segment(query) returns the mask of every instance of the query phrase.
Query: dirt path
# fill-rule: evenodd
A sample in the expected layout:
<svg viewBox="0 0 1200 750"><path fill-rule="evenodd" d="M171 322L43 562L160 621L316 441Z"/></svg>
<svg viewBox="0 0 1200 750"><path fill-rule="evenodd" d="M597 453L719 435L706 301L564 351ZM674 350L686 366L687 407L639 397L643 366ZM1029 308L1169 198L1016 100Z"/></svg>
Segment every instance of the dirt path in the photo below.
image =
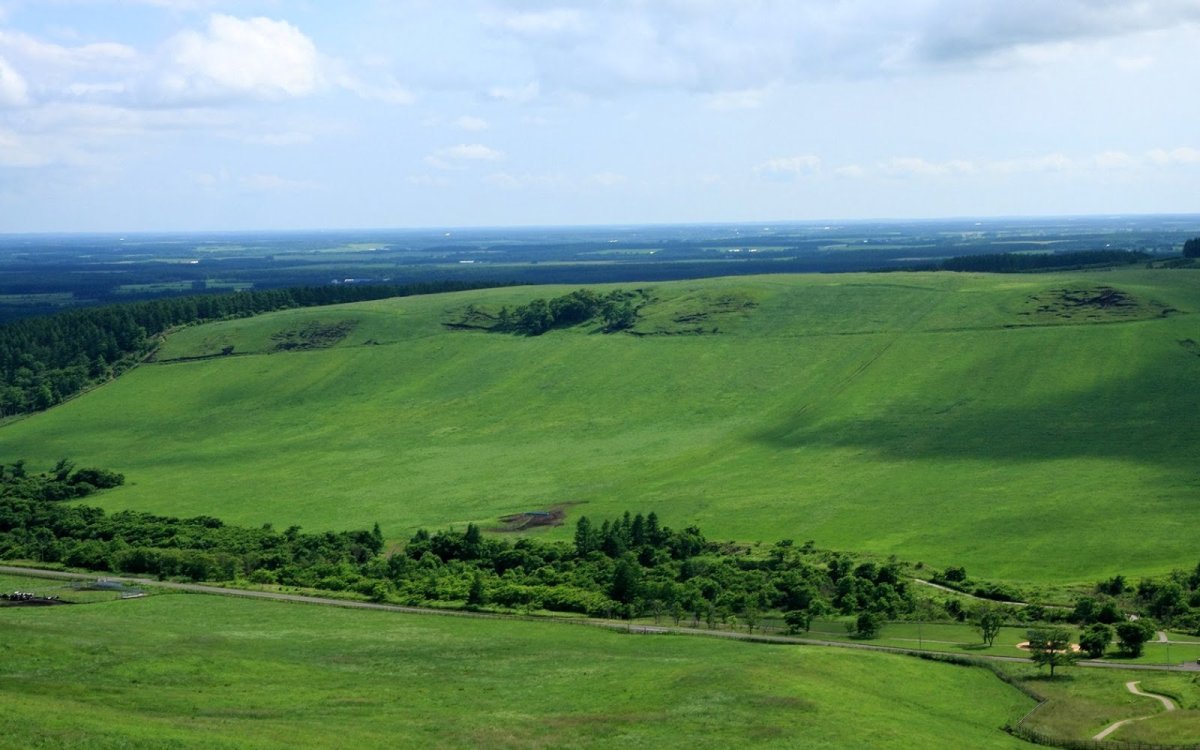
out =
<svg viewBox="0 0 1200 750"><path fill-rule="evenodd" d="M169 582L137 577L102 576L53 570L0 565L0 573L65 580L95 580L100 576L110 581L139 586L192 593L249 598L347 608L412 614L499 620L519 620L533 622L579 625L639 634L669 634L738 640L750 642L822 646L926 657L939 653L955 655L950 652L934 652L909 648L785 635L776 635L672 626L652 626L624 621L577 617L552 617L482 612L399 605L277 592L232 588L203 584ZM1200 670L1200 665L1169 666L1149 664L1123 664L1081 660L1077 665L1087 667L1101 667L1158 671ZM1033 661L1027 657L974 654L969 659L1029 664Z"/></svg>
<svg viewBox="0 0 1200 750"><path fill-rule="evenodd" d="M1131 681L1126 683L1126 688L1129 692L1139 696L1153 698L1161 702L1167 712L1174 711L1178 708L1171 699L1162 695L1143 691L1138 688L1139 681ZM1135 717L1122 720L1113 723L1097 734L1092 739L1096 741L1103 740L1115 731L1125 725L1150 718L1159 714L1155 713L1144 716Z"/></svg>
<svg viewBox="0 0 1200 750"><path fill-rule="evenodd" d="M928 580L917 578L911 578L916 583L949 593L956 594L974 600L991 604L1024 607L1030 606L1030 603L1019 601L1006 601L990 599L939 584ZM1042 604L1043 608L1047 609L1064 610L1072 609L1071 608L1059 605L1054 605Z"/></svg>

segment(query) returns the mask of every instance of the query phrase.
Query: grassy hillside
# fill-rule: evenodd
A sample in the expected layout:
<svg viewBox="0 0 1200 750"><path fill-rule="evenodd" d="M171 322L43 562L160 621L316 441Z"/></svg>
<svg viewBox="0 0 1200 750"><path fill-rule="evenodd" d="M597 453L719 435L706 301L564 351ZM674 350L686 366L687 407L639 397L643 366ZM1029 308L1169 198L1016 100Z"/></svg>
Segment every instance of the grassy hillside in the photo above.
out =
<svg viewBox="0 0 1200 750"><path fill-rule="evenodd" d="M668 636L631 636L569 626L361 612L190 595L163 595L140 600L4 612L5 658L0 664L0 747L274 748L297 747L647 747L714 748L799 746L815 748L1021 747L998 728L1028 711L1032 702L985 671L876 654L747 644Z"/></svg>
<svg viewBox="0 0 1200 750"><path fill-rule="evenodd" d="M963 564L975 575L1031 582L1095 580L1119 572L1134 576L1195 564L1194 534L1200 511L1194 467L1200 459L1200 324L1200 276L1191 271L1138 271L1021 276L911 274L751 278L654 284L634 334L601 334L586 326L530 338L445 328L471 304L492 311L569 291L565 288L513 288L286 312L188 329L171 337L157 361L71 403L0 428L0 455L47 466L62 456L124 472L130 484L103 497L104 506L318 529L381 526L389 537L404 538L416 528L475 522L491 527L500 515L573 502L567 518L654 509L669 526L698 522L710 537L769 542L780 538L813 539L819 546L890 553L936 565Z"/></svg>

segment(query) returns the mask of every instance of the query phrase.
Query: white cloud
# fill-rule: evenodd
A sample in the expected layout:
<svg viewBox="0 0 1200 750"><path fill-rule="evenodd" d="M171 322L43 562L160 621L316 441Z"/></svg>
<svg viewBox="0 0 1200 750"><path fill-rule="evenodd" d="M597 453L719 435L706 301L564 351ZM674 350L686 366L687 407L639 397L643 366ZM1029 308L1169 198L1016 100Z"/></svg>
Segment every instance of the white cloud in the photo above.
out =
<svg viewBox="0 0 1200 750"><path fill-rule="evenodd" d="M11 131L0 129L0 166L7 167L26 167L39 166L45 163L44 158L36 152L26 140L20 135Z"/></svg>
<svg viewBox="0 0 1200 750"><path fill-rule="evenodd" d="M589 177L588 182L594 185L607 188L615 187L627 182L627 178L621 174L609 171L606 171L593 174Z"/></svg>
<svg viewBox="0 0 1200 750"><path fill-rule="evenodd" d="M533 81L523 86L517 87L495 86L489 88L487 94L489 98L500 101L524 104L534 101L540 95L540 83Z"/></svg>
<svg viewBox="0 0 1200 750"><path fill-rule="evenodd" d="M426 174L414 175L407 178L407 182L412 185L420 187L447 187L452 184L450 180L445 177Z"/></svg>
<svg viewBox="0 0 1200 750"><path fill-rule="evenodd" d="M7 107L19 107L28 104L28 87L25 80L4 58L0 56L0 108Z"/></svg>
<svg viewBox="0 0 1200 750"><path fill-rule="evenodd" d="M490 185L505 189L547 188L558 187L563 184L563 179L555 175L523 173L519 174L504 172L500 172L486 175L484 181Z"/></svg>
<svg viewBox="0 0 1200 750"><path fill-rule="evenodd" d="M723 91L714 93L708 96L706 102L706 107L716 111L730 111L760 108L765 102L769 95L769 91L763 87L756 89L746 89L735 91Z"/></svg>
<svg viewBox="0 0 1200 750"><path fill-rule="evenodd" d="M557 35L568 33L578 33L584 30L586 25L583 13L580 9L564 8L553 8L545 11L522 11L503 13L486 13L481 17L485 24L496 26L521 35L534 36Z"/></svg>
<svg viewBox="0 0 1200 750"><path fill-rule="evenodd" d="M1114 63L1117 68L1123 71L1130 72L1136 72L1149 69L1156 63L1156 59L1151 55L1142 55L1138 56L1119 56L1114 59Z"/></svg>
<svg viewBox="0 0 1200 750"><path fill-rule="evenodd" d="M867 170L856 164L851 164L836 168L833 173L840 177L851 179L856 179L865 176Z"/></svg>
<svg viewBox="0 0 1200 750"><path fill-rule="evenodd" d="M307 96L323 85L318 52L313 42L291 24L262 17L243 19L214 13L205 32L185 31L168 42L170 66L160 77L160 85L167 98L185 100L205 100L231 98L278 99Z"/></svg>
<svg viewBox="0 0 1200 750"><path fill-rule="evenodd" d="M314 142L315 138L312 133L297 131L283 131L281 132L265 133L243 136L238 139L244 142L261 145L285 147L290 146L306 145Z"/></svg>
<svg viewBox="0 0 1200 750"><path fill-rule="evenodd" d="M808 81L891 75L944 67L1048 67L1076 58L1099 43L1154 32L1182 29L1200 21L1200 4L1194 0L1123 2L1116 0L916 0L887 4L877 0L724 2L720 0L562 0L535 4L527 0L488 0L489 11L481 17L486 36L503 38L536 71L532 77L548 92L581 92L614 95L631 87L679 89L711 96L715 108L751 105L755 98L736 93ZM1117 66L1146 65L1142 51L1122 49L1123 57L1109 56Z"/></svg>
<svg viewBox="0 0 1200 750"><path fill-rule="evenodd" d="M977 167L973 162L965 160L951 160L943 162L933 162L917 157L906 156L893 158L880 164L881 171L889 176L900 177L918 176L925 177L943 176L969 174L977 171Z"/></svg>
<svg viewBox="0 0 1200 750"><path fill-rule="evenodd" d="M1139 166L1139 160L1129 154L1122 151L1111 150L1095 155L1092 159L1092 163L1097 167L1101 169L1124 169L1133 168Z"/></svg>
<svg viewBox="0 0 1200 750"><path fill-rule="evenodd" d="M253 174L241 178L239 181L242 186L255 191L266 192L291 192L315 190L320 186L312 181L290 179L272 174Z"/></svg>
<svg viewBox="0 0 1200 750"><path fill-rule="evenodd" d="M486 161L496 161L503 158L503 153L482 144L461 144L440 150L439 155L457 160Z"/></svg>
<svg viewBox="0 0 1200 750"><path fill-rule="evenodd" d="M1070 158L1060 152L1033 157L1024 157L992 161L988 165L989 170L1002 174L1010 174L1034 172L1061 172L1073 168L1074 164Z"/></svg>
<svg viewBox="0 0 1200 750"><path fill-rule="evenodd" d="M944 62L980 60L1012 53L1054 61L1071 52L1062 46L1074 42L1116 38L1142 32L1169 29L1200 21L1200 5L1190 0L1158 0L1154 2L1122 2L1115 0L1055 0L1051 3L1040 0L935 0L926 4L916 19L916 42L913 46L914 57L923 61Z"/></svg>
<svg viewBox="0 0 1200 750"><path fill-rule="evenodd" d="M755 166L754 171L757 175L772 177L788 177L792 178L819 172L821 168L821 159L817 156L809 154L772 159Z"/></svg>
<svg viewBox="0 0 1200 750"><path fill-rule="evenodd" d="M1189 147L1179 147L1168 151L1164 149L1152 149L1147 155L1152 162L1159 165L1183 165L1200 164L1200 149Z"/></svg>
<svg viewBox="0 0 1200 750"><path fill-rule="evenodd" d="M416 101L415 95L392 77L388 77L381 83L368 82L353 74L343 71L333 77L334 84L364 99L397 106L410 105Z"/></svg>
<svg viewBox="0 0 1200 750"><path fill-rule="evenodd" d="M461 144L440 149L425 158L425 163L439 169L461 169L471 162L493 162L502 160L506 155L502 152L482 144Z"/></svg>
<svg viewBox="0 0 1200 750"><path fill-rule="evenodd" d="M126 45L115 43L95 43L71 47L46 42L20 32L0 31L0 48L10 55L42 68L64 68L89 69L136 61L139 57L136 50Z"/></svg>
<svg viewBox="0 0 1200 750"><path fill-rule="evenodd" d="M464 115L458 118L454 122L454 126L462 130L475 132L487 130L490 127L488 121L482 118Z"/></svg>

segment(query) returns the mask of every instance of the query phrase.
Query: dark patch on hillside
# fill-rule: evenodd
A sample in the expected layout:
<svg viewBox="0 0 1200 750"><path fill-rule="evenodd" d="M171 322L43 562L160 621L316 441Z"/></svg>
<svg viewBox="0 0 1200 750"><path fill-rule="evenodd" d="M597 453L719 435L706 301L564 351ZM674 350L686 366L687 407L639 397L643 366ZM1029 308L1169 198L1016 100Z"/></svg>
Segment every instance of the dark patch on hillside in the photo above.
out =
<svg viewBox="0 0 1200 750"><path fill-rule="evenodd" d="M332 347L346 337L359 323L355 320L344 320L331 323L312 321L300 328L277 332L270 337L276 343L271 351L289 351L318 349Z"/></svg>
<svg viewBox="0 0 1200 750"><path fill-rule="evenodd" d="M1019 315L1068 322L1102 322L1139 319L1158 316L1165 316L1176 311L1157 302L1141 300L1126 292L1107 286L1085 288L1060 288L1029 296L1024 303L1027 309L1020 311Z"/></svg>
<svg viewBox="0 0 1200 750"><path fill-rule="evenodd" d="M1196 356L1200 356L1200 345L1195 340L1189 339L1185 339L1178 342L1181 347L1188 353Z"/></svg>
<svg viewBox="0 0 1200 750"><path fill-rule="evenodd" d="M702 292L677 299L655 300L642 311L646 319L644 324L640 324L630 332L637 336L658 335L711 335L720 333L722 323L736 316L743 315L757 307L757 303L747 295L735 293L712 294Z"/></svg>
<svg viewBox="0 0 1200 750"><path fill-rule="evenodd" d="M496 532L518 532L540 527L552 527L561 526L565 522L567 508L572 504L557 504L545 510L529 511L504 516L499 519L500 525L489 530Z"/></svg>
<svg viewBox="0 0 1200 750"><path fill-rule="evenodd" d="M17 592L0 594L0 607L34 607L64 605L70 603L59 599L57 596L47 597L19 591Z"/></svg>

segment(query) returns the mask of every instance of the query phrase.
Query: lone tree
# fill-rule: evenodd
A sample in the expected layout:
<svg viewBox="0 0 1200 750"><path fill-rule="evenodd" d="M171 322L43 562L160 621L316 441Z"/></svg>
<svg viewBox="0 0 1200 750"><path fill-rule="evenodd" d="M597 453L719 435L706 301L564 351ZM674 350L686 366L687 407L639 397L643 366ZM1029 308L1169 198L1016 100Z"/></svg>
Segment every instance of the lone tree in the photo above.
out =
<svg viewBox="0 0 1200 750"><path fill-rule="evenodd" d="M1184 242L1182 251L1184 257L1193 258L1200 257L1200 237L1195 237Z"/></svg>
<svg viewBox="0 0 1200 750"><path fill-rule="evenodd" d="M847 624L847 629L853 637L866 640L876 638L883 623L882 618L877 612L865 611L860 613L854 622Z"/></svg>
<svg viewBox="0 0 1200 750"><path fill-rule="evenodd" d="M976 612L975 624L987 646L991 647L1000 630L1003 623L1003 615L997 608L985 606Z"/></svg>
<svg viewBox="0 0 1200 750"><path fill-rule="evenodd" d="M1142 655L1145 643L1151 639L1156 633L1154 625L1145 619L1139 619L1118 624L1116 630L1118 641L1118 648L1122 655L1134 658Z"/></svg>
<svg viewBox="0 0 1200 750"><path fill-rule="evenodd" d="M1050 676L1054 677L1054 671L1057 666L1070 664L1072 660L1069 631L1062 628L1038 629L1028 631L1028 648L1032 659L1039 667L1050 666Z"/></svg>

